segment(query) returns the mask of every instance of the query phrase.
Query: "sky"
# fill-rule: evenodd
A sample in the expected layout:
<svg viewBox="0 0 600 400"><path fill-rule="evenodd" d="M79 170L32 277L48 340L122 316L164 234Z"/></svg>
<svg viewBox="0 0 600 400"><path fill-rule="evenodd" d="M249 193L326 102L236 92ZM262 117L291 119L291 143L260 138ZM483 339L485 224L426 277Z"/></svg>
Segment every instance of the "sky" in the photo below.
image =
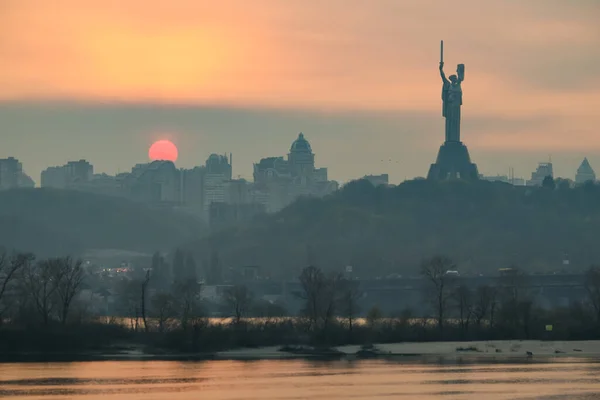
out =
<svg viewBox="0 0 600 400"><path fill-rule="evenodd" d="M462 138L482 174L506 174L512 166L517 176L527 177L539 162L552 158L556 175L572 177L584 156L600 174L600 0L457 0L450 2L427 0L218 0L0 0L0 158L14 156L22 162L25 171L37 181L43 168L84 158L93 163L96 172L116 173L130 170L134 164L147 161L147 151L153 140L170 139L179 147L178 167L202 165L210 153L233 153L234 176L252 178L252 163L263 157L286 154L300 131L311 142L317 165L329 167L329 176L342 182L368 174L389 173L392 183L426 174L444 138L439 71L439 40L444 39L446 73L451 74L460 62L466 65L463 85Z"/></svg>

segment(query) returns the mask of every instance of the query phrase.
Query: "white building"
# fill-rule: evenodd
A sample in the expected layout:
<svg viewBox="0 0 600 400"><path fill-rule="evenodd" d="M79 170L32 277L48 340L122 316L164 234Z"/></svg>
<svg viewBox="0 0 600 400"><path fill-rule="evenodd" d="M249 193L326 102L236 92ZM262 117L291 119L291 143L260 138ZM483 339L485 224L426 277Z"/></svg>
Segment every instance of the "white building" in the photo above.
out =
<svg viewBox="0 0 600 400"><path fill-rule="evenodd" d="M575 181L576 184L581 184L585 183L589 181L594 182L596 181L596 175L589 162L585 157L581 164L577 170Z"/></svg>

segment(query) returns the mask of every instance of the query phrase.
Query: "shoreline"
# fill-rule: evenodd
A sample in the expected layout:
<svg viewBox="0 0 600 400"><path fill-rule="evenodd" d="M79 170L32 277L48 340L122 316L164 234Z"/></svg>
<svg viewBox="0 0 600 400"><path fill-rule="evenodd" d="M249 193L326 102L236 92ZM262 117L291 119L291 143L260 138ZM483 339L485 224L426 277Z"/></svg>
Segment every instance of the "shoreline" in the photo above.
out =
<svg viewBox="0 0 600 400"><path fill-rule="evenodd" d="M316 349L307 346L297 347L295 351L282 351L282 346L231 349L217 352L189 353L145 352L141 349L112 352L108 349L102 352L20 353L8 353L0 354L0 363L70 362L115 361L210 361L218 360L229 361L294 360L334 361L385 360L395 361L428 362L460 361L465 362L547 362L566 358L597 359L600 363L600 340L590 341L570 341L509 340L505 341L439 342L423 342L376 344L373 349L364 349L357 345L340 346L327 349Z"/></svg>

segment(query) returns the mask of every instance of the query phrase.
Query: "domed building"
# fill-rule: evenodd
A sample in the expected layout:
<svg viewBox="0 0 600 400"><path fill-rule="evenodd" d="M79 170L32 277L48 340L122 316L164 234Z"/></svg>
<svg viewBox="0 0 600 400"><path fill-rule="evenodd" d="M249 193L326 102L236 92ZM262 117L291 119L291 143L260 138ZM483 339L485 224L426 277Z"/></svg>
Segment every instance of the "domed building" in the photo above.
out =
<svg viewBox="0 0 600 400"><path fill-rule="evenodd" d="M254 179L256 191L262 193L268 211L275 212L294 201L297 197L303 195L320 197L335 191L338 187L337 182L328 181L327 168L315 168L315 157L310 144L303 133L299 133L297 139L292 142L286 161L283 157L272 157L264 158L258 163L254 164Z"/></svg>
<svg viewBox="0 0 600 400"><path fill-rule="evenodd" d="M288 161L290 165L291 176L309 179L315 170L314 163L314 155L309 142L304 137L303 133L299 133L298 138L292 143L288 157Z"/></svg>

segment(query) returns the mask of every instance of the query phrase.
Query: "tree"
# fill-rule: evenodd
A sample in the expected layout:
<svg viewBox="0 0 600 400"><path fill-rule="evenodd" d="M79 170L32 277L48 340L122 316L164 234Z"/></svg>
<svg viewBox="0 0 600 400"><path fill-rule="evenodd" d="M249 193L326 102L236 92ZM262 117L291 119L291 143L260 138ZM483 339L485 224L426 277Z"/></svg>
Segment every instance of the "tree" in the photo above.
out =
<svg viewBox="0 0 600 400"><path fill-rule="evenodd" d="M310 326L316 328L319 318L322 314L324 292L326 289L326 278L322 271L318 267L310 266L303 269L299 278L302 289L302 291L299 295L305 302L303 313L308 317Z"/></svg>
<svg viewBox="0 0 600 400"><path fill-rule="evenodd" d="M24 282L26 286L28 294L32 300L34 305L40 316L44 325L48 325L57 302L55 295L57 288L57 281L61 279L60 271L54 271L55 263L50 260L45 260L34 264L30 264L25 270Z"/></svg>
<svg viewBox="0 0 600 400"><path fill-rule="evenodd" d="M340 283L340 289L341 293L340 300L340 314L347 320L350 333L352 333L355 318L359 311L358 301L362 295L357 281L347 280L342 280Z"/></svg>
<svg viewBox="0 0 600 400"><path fill-rule="evenodd" d="M529 281L527 276L516 267L512 267L502 276L499 282L501 299L499 314L499 322L505 326L512 329L516 332L522 330L526 337L528 336L534 302L528 287Z"/></svg>
<svg viewBox="0 0 600 400"><path fill-rule="evenodd" d="M5 301L6 294L10 291L12 285L15 281L19 273L31 263L34 259L33 255L30 254L20 253L9 257L6 252L3 251L0 255L0 325L2 325L3 315L12 303Z"/></svg>
<svg viewBox="0 0 600 400"><path fill-rule="evenodd" d="M196 282L191 281L175 282L174 289L174 294L179 312L180 324L183 330L186 330L189 326L192 319L199 315L199 298L201 290L201 285Z"/></svg>
<svg viewBox="0 0 600 400"><path fill-rule="evenodd" d="M129 318L131 323L131 328L136 331L137 331L139 324L139 315L140 303L139 290L143 281L135 279L131 280L123 279L117 282L116 289L117 304L118 310L117 312L119 316L124 316Z"/></svg>
<svg viewBox="0 0 600 400"><path fill-rule="evenodd" d="M56 258L45 261L51 265L52 278L56 287L56 293L58 298L59 318L62 324L66 324L69 311L73 300L80 291L82 282L84 278L84 273L81 260L74 260L68 257Z"/></svg>
<svg viewBox="0 0 600 400"><path fill-rule="evenodd" d="M303 269L299 279L302 289L298 295L305 303L302 313L309 319L310 328L315 329L321 328L324 330L328 329L329 324L336 314L336 307L339 303L341 274L333 274L327 277L318 267L310 266Z"/></svg>
<svg viewBox="0 0 600 400"><path fill-rule="evenodd" d="M555 181L552 176L549 175L544 178L542 182L542 187L548 189L554 190L556 188L556 184Z"/></svg>
<svg viewBox="0 0 600 400"><path fill-rule="evenodd" d="M459 285L455 290L454 294L454 298L457 308L460 326L461 328L461 333L464 338L468 332L469 325L471 318L473 315L472 292L466 285Z"/></svg>
<svg viewBox="0 0 600 400"><path fill-rule="evenodd" d="M483 320L489 313L490 319L490 328L493 328L493 317L495 309L496 299L496 288L486 285L477 288L475 296L474 304L473 309L473 318L475 319L475 323L479 328Z"/></svg>
<svg viewBox="0 0 600 400"><path fill-rule="evenodd" d="M590 266L585 273L585 281L584 285L586 290L589 302L595 312L596 322L600 325L600 266Z"/></svg>
<svg viewBox="0 0 600 400"><path fill-rule="evenodd" d="M173 317L175 310L175 299L173 295L169 293L165 292L158 292L152 297L151 302L152 307L151 310L151 315L157 320L159 332L163 333L165 329L165 325L168 320Z"/></svg>
<svg viewBox="0 0 600 400"><path fill-rule="evenodd" d="M141 288L141 310L142 320L144 324L144 329L147 333L148 329L148 326L146 316L146 293L148 284L150 280L150 270L147 270L146 273L145 278L142 283Z"/></svg>
<svg viewBox="0 0 600 400"><path fill-rule="evenodd" d="M437 324L441 335L443 335L444 322L448 306L448 300L451 294L451 286L454 280L452 276L447 274L447 271L455 269L454 263L448 258L443 256L435 256L432 258L424 261L421 265L421 275L430 282L432 286L431 299L435 312Z"/></svg>
<svg viewBox="0 0 600 400"><path fill-rule="evenodd" d="M223 294L223 302L228 311L233 315L235 324L239 325L241 321L247 314L251 307L253 300L253 296L246 286L242 285L237 285L226 288Z"/></svg>
<svg viewBox="0 0 600 400"><path fill-rule="evenodd" d="M383 313L381 311L377 306L373 306L368 312L366 318L367 323L370 328L374 329L382 318L383 317Z"/></svg>

